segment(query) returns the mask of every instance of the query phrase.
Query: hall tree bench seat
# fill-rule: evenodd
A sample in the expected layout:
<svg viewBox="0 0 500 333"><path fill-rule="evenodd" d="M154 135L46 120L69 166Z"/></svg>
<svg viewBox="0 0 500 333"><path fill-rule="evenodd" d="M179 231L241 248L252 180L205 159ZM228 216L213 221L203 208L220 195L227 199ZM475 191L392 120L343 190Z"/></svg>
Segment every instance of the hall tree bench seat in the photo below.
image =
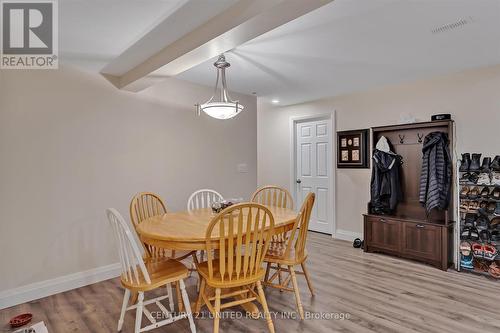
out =
<svg viewBox="0 0 500 333"><path fill-rule="evenodd" d="M389 254L426 263L434 266L443 270L447 270L451 263L449 258L452 252L453 236L453 224L439 224L426 222L412 219L368 214L364 214L364 218L365 252L377 252Z"/></svg>

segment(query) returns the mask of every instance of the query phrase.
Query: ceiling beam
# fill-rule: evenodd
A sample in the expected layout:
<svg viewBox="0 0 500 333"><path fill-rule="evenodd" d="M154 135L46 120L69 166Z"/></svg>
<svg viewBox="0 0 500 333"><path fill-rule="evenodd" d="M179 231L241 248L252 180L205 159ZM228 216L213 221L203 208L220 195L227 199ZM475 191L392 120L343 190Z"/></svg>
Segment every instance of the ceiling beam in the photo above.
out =
<svg viewBox="0 0 500 333"><path fill-rule="evenodd" d="M174 76L259 36L326 4L334 0L240 0L233 5L187 34L166 46L158 52L136 66L130 69L121 75L113 75L102 72L102 75L118 88L133 91L139 91L167 77Z"/></svg>

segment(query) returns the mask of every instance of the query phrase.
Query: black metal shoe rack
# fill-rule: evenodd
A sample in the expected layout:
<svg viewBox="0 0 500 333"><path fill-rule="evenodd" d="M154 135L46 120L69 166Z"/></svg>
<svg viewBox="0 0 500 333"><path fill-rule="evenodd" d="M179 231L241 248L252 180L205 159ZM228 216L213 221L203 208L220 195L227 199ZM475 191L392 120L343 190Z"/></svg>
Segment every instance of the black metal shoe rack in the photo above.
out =
<svg viewBox="0 0 500 333"><path fill-rule="evenodd" d="M500 267L500 184L495 176L500 175L499 156L493 159L486 157L481 160L481 154L463 154L459 169L460 219L460 240L457 248L458 254L458 262L457 266L460 271L471 272L499 279L500 277L497 273L496 266ZM463 242L470 243L472 252L472 268L464 267L467 257L462 254L462 248ZM491 258L491 252L492 248L496 249L496 257ZM480 250L474 253L472 246ZM489 250L486 256L484 250Z"/></svg>

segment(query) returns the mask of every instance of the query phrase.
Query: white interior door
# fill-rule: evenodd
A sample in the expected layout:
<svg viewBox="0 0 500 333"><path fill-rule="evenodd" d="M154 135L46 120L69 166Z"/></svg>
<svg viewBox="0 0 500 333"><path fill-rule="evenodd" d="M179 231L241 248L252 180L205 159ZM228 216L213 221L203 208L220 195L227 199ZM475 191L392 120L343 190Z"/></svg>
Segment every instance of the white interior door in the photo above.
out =
<svg viewBox="0 0 500 333"><path fill-rule="evenodd" d="M332 234L333 232L333 198L331 185L332 155L332 142L331 123L329 118L324 120L320 120L297 122L295 127L296 175L296 203L299 208L308 192L315 192L316 198L309 226L309 230Z"/></svg>

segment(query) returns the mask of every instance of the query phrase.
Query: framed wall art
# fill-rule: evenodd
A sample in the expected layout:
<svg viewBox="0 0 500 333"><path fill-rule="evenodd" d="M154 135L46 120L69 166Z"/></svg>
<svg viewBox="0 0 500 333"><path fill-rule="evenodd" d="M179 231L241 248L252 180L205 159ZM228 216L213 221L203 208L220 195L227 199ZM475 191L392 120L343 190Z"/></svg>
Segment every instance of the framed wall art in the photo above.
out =
<svg viewBox="0 0 500 333"><path fill-rule="evenodd" d="M342 131L337 132L337 168L369 168L369 129L362 129L358 130Z"/></svg>

